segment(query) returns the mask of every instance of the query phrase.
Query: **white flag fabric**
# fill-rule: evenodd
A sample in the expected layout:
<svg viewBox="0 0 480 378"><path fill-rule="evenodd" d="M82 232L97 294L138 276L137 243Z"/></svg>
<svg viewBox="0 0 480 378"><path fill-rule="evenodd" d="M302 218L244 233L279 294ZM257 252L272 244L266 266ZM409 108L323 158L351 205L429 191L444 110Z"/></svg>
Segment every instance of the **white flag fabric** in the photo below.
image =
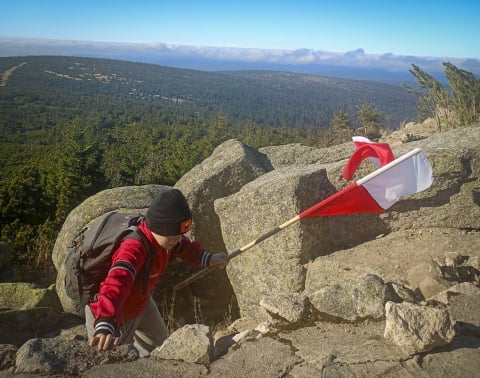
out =
<svg viewBox="0 0 480 378"><path fill-rule="evenodd" d="M384 209L389 208L402 197L422 191L430 187L433 181L431 165L421 149L416 149L374 172L373 174L369 175L364 178L357 181L357 185L363 185L368 192L379 205Z"/></svg>
<svg viewBox="0 0 480 378"><path fill-rule="evenodd" d="M423 191L432 185L432 168L427 158L421 149L417 148L387 164L361 179L299 214L299 218L374 212L382 212L397 202L401 197Z"/></svg>

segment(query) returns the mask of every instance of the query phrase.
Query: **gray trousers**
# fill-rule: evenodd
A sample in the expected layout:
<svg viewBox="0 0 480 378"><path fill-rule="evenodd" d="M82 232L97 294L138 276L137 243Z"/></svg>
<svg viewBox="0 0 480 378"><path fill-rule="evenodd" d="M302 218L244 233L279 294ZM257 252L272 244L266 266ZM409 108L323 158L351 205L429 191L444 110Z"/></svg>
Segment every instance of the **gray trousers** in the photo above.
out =
<svg viewBox="0 0 480 378"><path fill-rule="evenodd" d="M168 335L167 328L153 299L150 297L144 310L137 318L127 321L120 326L120 344L133 344L137 349L141 357L147 357L153 349L161 345ZM95 331L94 326L95 319L88 304L85 308L86 327L89 341L92 338Z"/></svg>

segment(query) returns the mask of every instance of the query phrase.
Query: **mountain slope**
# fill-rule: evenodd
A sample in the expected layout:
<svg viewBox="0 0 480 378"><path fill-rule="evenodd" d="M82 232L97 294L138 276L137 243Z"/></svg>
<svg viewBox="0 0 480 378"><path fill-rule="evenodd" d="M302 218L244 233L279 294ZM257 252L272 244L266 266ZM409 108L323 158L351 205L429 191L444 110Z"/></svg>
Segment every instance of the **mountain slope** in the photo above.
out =
<svg viewBox="0 0 480 378"><path fill-rule="evenodd" d="M387 127L396 127L403 121L415 118L416 100L400 86L375 82L337 79L294 73L267 71L208 72L173 68L149 64L102 59L47 56L49 57L28 57L0 58L0 72L4 72L23 63L27 63L12 72L6 84L0 91L0 100L28 94L37 101L45 101L53 106L76 107L84 105L95 106L95 100L104 99L123 101L127 104L136 103L194 114L211 115L223 113L236 120L250 120L261 125L279 126L283 124L289 127L298 126L320 128L328 127L335 111L343 109L354 119L357 105L363 102L370 103L390 117Z"/></svg>

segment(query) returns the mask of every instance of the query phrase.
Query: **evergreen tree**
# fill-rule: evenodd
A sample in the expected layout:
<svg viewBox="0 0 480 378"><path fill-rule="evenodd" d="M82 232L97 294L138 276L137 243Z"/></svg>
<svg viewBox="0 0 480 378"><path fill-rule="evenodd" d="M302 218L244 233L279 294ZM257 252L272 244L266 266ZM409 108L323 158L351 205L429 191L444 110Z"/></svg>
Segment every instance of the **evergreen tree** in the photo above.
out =
<svg viewBox="0 0 480 378"><path fill-rule="evenodd" d="M335 138L340 144L342 141L346 141L350 139L353 133L353 128L349 116L344 110L340 110L335 113L331 122L331 127Z"/></svg>
<svg viewBox="0 0 480 378"><path fill-rule="evenodd" d="M461 125L469 124L480 119L479 106L480 108L480 79L476 78L472 73L458 68L448 62L444 62L445 70L445 74L452 91L453 102L455 115L458 122Z"/></svg>
<svg viewBox="0 0 480 378"><path fill-rule="evenodd" d="M450 114L450 104L449 95L447 89L436 79L422 70L414 64L412 64L413 69L408 70L415 78L420 90L418 91L406 84L402 84L405 89L419 100L421 112L426 112L435 119L437 126L440 131L443 121L448 125L451 125Z"/></svg>
<svg viewBox="0 0 480 378"><path fill-rule="evenodd" d="M368 103L364 102L357 106L357 117L360 124L363 135L373 140L377 139L381 136L380 131L383 125L385 119L385 115L381 112L377 110L374 106Z"/></svg>
<svg viewBox="0 0 480 378"><path fill-rule="evenodd" d="M245 123L240 126L239 134L238 137L242 142L251 146L254 146L258 141L257 128L255 122L251 119L249 118Z"/></svg>
<svg viewBox="0 0 480 378"><path fill-rule="evenodd" d="M212 146L217 146L223 142L228 138L229 133L228 128L229 130L230 121L228 115L224 113L218 113L214 118L207 129L207 139Z"/></svg>
<svg viewBox="0 0 480 378"><path fill-rule="evenodd" d="M55 186L50 188L50 191L56 193L57 202L56 219L59 222L63 221L71 210L86 198L95 192L103 183L103 177L98 174L99 170L99 153L98 146L94 143L86 145L84 135L84 131L79 120L74 120L69 125L65 125L56 148L55 165L55 182L50 182Z"/></svg>
<svg viewBox="0 0 480 378"><path fill-rule="evenodd" d="M0 188L0 224L6 224L17 220L24 224L37 225L42 224L48 216L52 214L54 207L54 199L50 197L45 189L43 177L44 176L36 166L27 166L20 169L12 179L8 183L2 181Z"/></svg>

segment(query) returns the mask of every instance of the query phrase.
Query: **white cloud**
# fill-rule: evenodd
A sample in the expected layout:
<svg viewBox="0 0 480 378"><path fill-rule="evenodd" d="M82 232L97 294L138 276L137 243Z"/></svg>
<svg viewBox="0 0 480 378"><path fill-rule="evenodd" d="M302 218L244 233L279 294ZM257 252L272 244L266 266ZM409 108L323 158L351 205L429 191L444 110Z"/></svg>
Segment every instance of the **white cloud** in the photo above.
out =
<svg viewBox="0 0 480 378"><path fill-rule="evenodd" d="M246 48L178 45L158 42L154 43L125 43L103 42L75 41L64 40L16 39L0 38L0 56L49 55L59 55L90 56L112 58L122 56L126 58L130 57L151 62L155 59L161 64L161 58L192 59L206 59L230 62L246 63L283 64L300 66L305 65L326 65L342 67L356 67L382 69L390 71L400 71L407 72L414 63L426 71L443 72L442 62L449 61L461 68L466 59L461 59L441 57L426 57L395 55L391 53L381 54L369 54L361 48L343 53L318 50L304 49L291 50ZM480 61L476 59L468 59L469 69L476 74L480 73Z"/></svg>

